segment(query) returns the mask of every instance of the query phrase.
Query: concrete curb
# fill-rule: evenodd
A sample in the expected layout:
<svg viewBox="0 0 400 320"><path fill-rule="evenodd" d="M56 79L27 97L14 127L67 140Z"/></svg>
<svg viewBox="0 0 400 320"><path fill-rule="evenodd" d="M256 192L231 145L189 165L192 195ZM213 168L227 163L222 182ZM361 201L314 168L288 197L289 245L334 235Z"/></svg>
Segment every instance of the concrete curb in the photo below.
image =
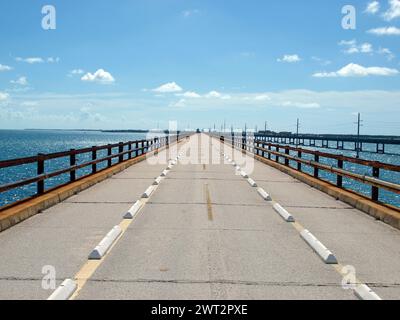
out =
<svg viewBox="0 0 400 320"><path fill-rule="evenodd" d="M272 199L268 193L263 189L262 188L258 188L257 191L262 198L267 201L272 201Z"/></svg>
<svg viewBox="0 0 400 320"><path fill-rule="evenodd" d="M141 208L143 204L138 200L128 211L124 216L124 219L133 219Z"/></svg>
<svg viewBox="0 0 400 320"><path fill-rule="evenodd" d="M247 180L251 187L257 187L257 184L253 179L249 178Z"/></svg>
<svg viewBox="0 0 400 320"><path fill-rule="evenodd" d="M366 285L364 284L359 284L354 290L354 294L361 300L382 300L375 292Z"/></svg>
<svg viewBox="0 0 400 320"><path fill-rule="evenodd" d="M142 198L146 199L149 198L150 198L151 194L155 191L156 187L157 186L153 185L149 187L148 187L144 193L143 192Z"/></svg>
<svg viewBox="0 0 400 320"><path fill-rule="evenodd" d="M162 177L166 177L168 175L169 171L170 170L164 170L161 174L160 176Z"/></svg>
<svg viewBox="0 0 400 320"><path fill-rule="evenodd" d="M328 250L311 232L305 229L300 234L301 236L308 244L321 258L326 264L336 264L338 263L336 258L331 251Z"/></svg>
<svg viewBox="0 0 400 320"><path fill-rule="evenodd" d="M105 255L112 245L122 232L122 230L120 226L115 226L106 236L99 244L91 253L89 256L89 260L100 260Z"/></svg>
<svg viewBox="0 0 400 320"><path fill-rule="evenodd" d="M295 222L295 220L293 216L278 203L276 203L273 205L273 209L287 222Z"/></svg>
<svg viewBox="0 0 400 320"><path fill-rule="evenodd" d="M163 178L164 177L158 176L160 177L157 177L153 183L154 186L156 186L160 184L162 182Z"/></svg>
<svg viewBox="0 0 400 320"><path fill-rule="evenodd" d="M68 300L73 294L77 288L77 284L73 280L69 279L66 279L48 298L47 300Z"/></svg>

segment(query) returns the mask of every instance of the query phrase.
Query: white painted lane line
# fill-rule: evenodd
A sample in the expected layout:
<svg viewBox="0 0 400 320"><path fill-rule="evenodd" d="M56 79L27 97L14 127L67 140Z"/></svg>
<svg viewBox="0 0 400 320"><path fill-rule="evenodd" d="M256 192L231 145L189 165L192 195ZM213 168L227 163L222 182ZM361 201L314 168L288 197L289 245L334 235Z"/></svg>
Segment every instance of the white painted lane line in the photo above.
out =
<svg viewBox="0 0 400 320"><path fill-rule="evenodd" d="M122 230L120 226L115 226L106 236L99 244L91 253L89 256L89 260L100 260L107 252L114 242L122 232Z"/></svg>
<svg viewBox="0 0 400 320"><path fill-rule="evenodd" d="M47 300L68 300L73 294L77 288L77 284L73 280L69 279L66 279L48 298Z"/></svg>
<svg viewBox="0 0 400 320"><path fill-rule="evenodd" d="M257 184L253 179L249 178L247 180L251 187L257 187Z"/></svg>
<svg viewBox="0 0 400 320"><path fill-rule="evenodd" d="M158 176L160 177L157 177L153 183L153 185L157 186L158 185L162 182L163 178L164 177Z"/></svg>
<svg viewBox="0 0 400 320"><path fill-rule="evenodd" d="M295 220L293 216L278 203L276 203L273 205L273 209L287 222L295 222Z"/></svg>
<svg viewBox="0 0 400 320"><path fill-rule="evenodd" d="M359 284L354 290L354 294L361 300L382 300L375 292L366 285L364 284Z"/></svg>
<svg viewBox="0 0 400 320"><path fill-rule="evenodd" d="M142 202L138 200L128 211L124 216L124 219L133 219L139 211L141 208L143 204Z"/></svg>
<svg viewBox="0 0 400 320"><path fill-rule="evenodd" d="M145 199L150 198L151 194L155 191L156 187L155 185L151 185L153 186L148 187L146 191L143 193L142 198L143 198Z"/></svg>
<svg viewBox="0 0 400 320"><path fill-rule="evenodd" d="M302 238L306 241L309 245L321 258L326 264L336 264L338 263L336 258L333 253L326 248L311 232L305 229L300 233Z"/></svg>
<svg viewBox="0 0 400 320"><path fill-rule="evenodd" d="M267 201L272 201L272 199L270 195L263 189L262 188L258 188L257 191L262 198Z"/></svg>

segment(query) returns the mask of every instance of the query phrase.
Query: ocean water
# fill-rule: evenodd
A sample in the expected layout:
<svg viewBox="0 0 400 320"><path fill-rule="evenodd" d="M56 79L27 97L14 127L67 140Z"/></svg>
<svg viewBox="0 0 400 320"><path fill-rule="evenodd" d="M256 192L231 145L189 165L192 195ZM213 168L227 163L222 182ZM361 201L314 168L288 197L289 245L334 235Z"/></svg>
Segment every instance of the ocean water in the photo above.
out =
<svg viewBox="0 0 400 320"><path fill-rule="evenodd" d="M126 133L105 133L93 131L51 131L21 130L0 130L0 161L10 159L33 156L39 153L50 153L114 143L145 139L146 134ZM36 164L0 169L0 185L22 180L36 175ZM34 195L36 191L36 184L32 184L0 194L0 207L22 199ZM387 146L387 152L392 153L383 155L369 152L361 152L360 157L365 159L400 165L400 146ZM343 185L348 188L370 197L371 187L344 177ZM68 157L55 160L47 161L45 169L47 173L69 167ZM380 189L380 201L400 207L400 195ZM372 175L371 168L346 162L343 169L366 175ZM381 170L380 179L400 184L400 172L394 172ZM64 174L46 181L45 188L47 189L69 181L69 174ZM355 152L329 149L319 149L323 152L341 154L354 157ZM320 178L336 183L336 175L320 170ZM77 163L82 163L90 160L90 154L77 156ZM77 171L77 177L89 174L92 168L88 167ZM322 163L336 166L336 161L320 158ZM302 166L305 172L312 173L312 167ZM373 150L374 145L364 145L365 150ZM106 151L98 152L98 157L106 157ZM99 169L105 168L106 163L97 165ZM291 166L295 167L296 163L290 162ZM304 158L313 158L304 154ZM308 148L314 150L319 148Z"/></svg>

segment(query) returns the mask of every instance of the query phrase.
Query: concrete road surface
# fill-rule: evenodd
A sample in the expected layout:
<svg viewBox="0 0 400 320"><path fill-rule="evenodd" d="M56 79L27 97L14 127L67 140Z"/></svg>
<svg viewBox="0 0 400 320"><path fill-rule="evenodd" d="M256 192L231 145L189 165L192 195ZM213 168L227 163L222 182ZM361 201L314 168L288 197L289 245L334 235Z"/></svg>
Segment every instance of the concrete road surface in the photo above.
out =
<svg viewBox="0 0 400 320"><path fill-rule="evenodd" d="M204 135L195 135L188 141L180 144L179 151L185 153L145 203L136 218L128 224L122 235L102 260L88 264L87 256L113 226L120 224L124 214L167 165L143 162L0 234L0 299L46 299L53 291L42 289L42 267L46 265L54 266L57 272L57 286L66 278L79 280L79 288L72 299L357 299L352 290L342 286L344 267L355 272L356 281L366 284L383 299L400 299L400 232L282 173ZM221 155L222 151L241 165L244 171L277 202L295 217L296 224L285 222L245 179ZM340 265L326 265L299 235L303 228L310 230L338 259ZM174 158L177 152L173 152L165 158Z"/></svg>

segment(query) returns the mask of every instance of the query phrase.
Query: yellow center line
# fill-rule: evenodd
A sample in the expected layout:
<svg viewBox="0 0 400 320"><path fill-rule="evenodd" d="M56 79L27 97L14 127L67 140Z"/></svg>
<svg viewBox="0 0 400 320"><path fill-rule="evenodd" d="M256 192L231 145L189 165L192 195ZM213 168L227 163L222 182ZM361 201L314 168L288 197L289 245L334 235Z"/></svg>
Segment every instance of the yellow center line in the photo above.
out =
<svg viewBox="0 0 400 320"><path fill-rule="evenodd" d="M213 216L211 200L208 184L205 184L205 191L207 206L208 219L209 221L213 221Z"/></svg>
<svg viewBox="0 0 400 320"><path fill-rule="evenodd" d="M79 295L81 291L86 284L88 280L92 277L95 272L106 259L116 245L123 236L127 230L130 225L136 220L138 216L145 206L149 199L140 199L143 203L139 211L134 219L124 219L120 222L119 226L122 230L122 231L118 238L114 242L105 255L99 260L88 260L75 275L74 279L77 285L77 288L73 295L68 300L75 300ZM156 189L159 187L157 185Z"/></svg>

